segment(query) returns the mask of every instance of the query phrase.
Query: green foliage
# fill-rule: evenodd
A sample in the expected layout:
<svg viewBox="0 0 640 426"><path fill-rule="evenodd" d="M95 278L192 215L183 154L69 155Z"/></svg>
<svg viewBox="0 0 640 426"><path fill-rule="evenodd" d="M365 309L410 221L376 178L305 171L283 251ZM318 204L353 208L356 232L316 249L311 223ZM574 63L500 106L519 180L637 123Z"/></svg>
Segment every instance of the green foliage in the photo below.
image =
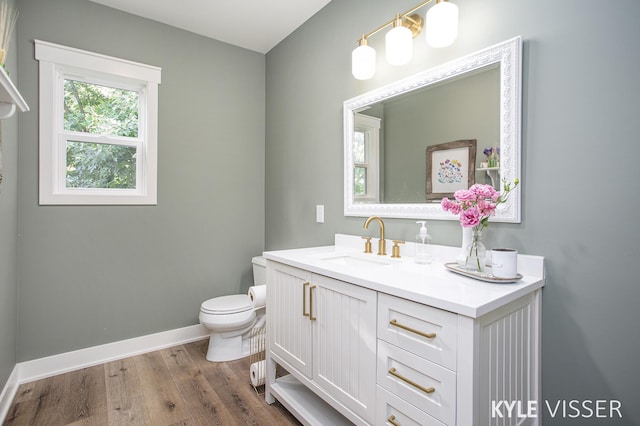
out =
<svg viewBox="0 0 640 426"><path fill-rule="evenodd" d="M354 163L359 164L366 163L365 135L362 131L355 131L354 136L353 147ZM354 168L354 194L357 196L366 194L367 174L367 168L364 166L360 166L356 165Z"/></svg>
<svg viewBox="0 0 640 426"><path fill-rule="evenodd" d="M136 148L129 146L89 143L71 141L67 142L67 159L66 186L72 188L111 188L136 189Z"/></svg>
<svg viewBox="0 0 640 426"><path fill-rule="evenodd" d="M366 167L360 167L356 166L354 169L354 194L357 196L366 194Z"/></svg>
<svg viewBox="0 0 640 426"><path fill-rule="evenodd" d="M98 135L136 138L138 134L138 119L139 97L138 92L71 80L64 80L64 128L68 131ZM131 189L136 187L136 148L131 146L77 141L68 141L66 149L67 168L66 173L66 186L76 188L124 188Z"/></svg>

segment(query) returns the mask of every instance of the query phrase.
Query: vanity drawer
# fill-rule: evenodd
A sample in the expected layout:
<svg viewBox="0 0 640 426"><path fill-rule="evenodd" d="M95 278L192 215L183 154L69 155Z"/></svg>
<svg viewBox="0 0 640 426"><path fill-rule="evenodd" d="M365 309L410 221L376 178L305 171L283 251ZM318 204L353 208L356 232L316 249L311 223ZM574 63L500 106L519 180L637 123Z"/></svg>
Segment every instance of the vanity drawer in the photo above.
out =
<svg viewBox="0 0 640 426"><path fill-rule="evenodd" d="M383 341L378 340L377 353L378 357L377 374L377 383L388 391L437 419L446 424L455 424L456 392L456 374L445 368Z"/></svg>
<svg viewBox="0 0 640 426"><path fill-rule="evenodd" d="M404 299L380 293L378 300L378 317L377 334L378 338L383 340L452 370L456 371L457 335L457 315L450 312L417 303Z"/></svg>
<svg viewBox="0 0 640 426"><path fill-rule="evenodd" d="M446 426L441 422L391 393L378 385L376 392L376 426L384 425L397 426Z"/></svg>

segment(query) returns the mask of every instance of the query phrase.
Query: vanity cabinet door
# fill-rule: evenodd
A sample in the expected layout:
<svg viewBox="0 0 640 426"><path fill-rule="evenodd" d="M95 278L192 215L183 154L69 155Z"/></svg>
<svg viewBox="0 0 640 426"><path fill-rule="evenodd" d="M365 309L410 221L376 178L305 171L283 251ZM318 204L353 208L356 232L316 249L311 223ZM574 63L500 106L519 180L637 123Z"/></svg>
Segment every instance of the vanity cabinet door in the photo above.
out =
<svg viewBox="0 0 640 426"><path fill-rule="evenodd" d="M318 275L313 275L311 288L313 329L314 335L313 350L314 354L313 371L313 380L323 389L348 408L370 424L374 424L376 387L376 329L377 295L375 291L344 282Z"/></svg>
<svg viewBox="0 0 640 426"><path fill-rule="evenodd" d="M312 323L309 319L309 290L312 273L282 264L270 262L268 270L267 283L267 295L268 335L271 351L311 380L312 374L312 353L311 349L312 339Z"/></svg>

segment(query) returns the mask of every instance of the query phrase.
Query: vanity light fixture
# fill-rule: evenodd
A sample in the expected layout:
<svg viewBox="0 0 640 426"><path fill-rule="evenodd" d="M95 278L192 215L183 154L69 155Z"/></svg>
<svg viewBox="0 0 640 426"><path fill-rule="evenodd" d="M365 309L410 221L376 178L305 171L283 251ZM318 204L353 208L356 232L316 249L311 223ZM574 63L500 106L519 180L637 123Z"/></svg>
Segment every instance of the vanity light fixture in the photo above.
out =
<svg viewBox="0 0 640 426"><path fill-rule="evenodd" d="M397 15L393 22L391 30L386 33L385 38L387 63L396 66L404 65L410 61L413 53L413 38L412 31L403 25L402 21L399 15Z"/></svg>
<svg viewBox="0 0 640 426"><path fill-rule="evenodd" d="M352 73L355 78L359 80L367 80L373 77L375 73L376 61L376 51L368 45L368 41L364 33L362 37L359 41L359 46L352 51Z"/></svg>
<svg viewBox="0 0 640 426"><path fill-rule="evenodd" d="M403 65L409 62L412 56L413 39L421 33L424 26L424 19L414 11L433 1L437 3L426 13L426 38L429 45L438 48L448 46L454 42L457 36L458 26L458 7L447 0L426 0L409 10L389 21L367 34L363 34L358 41L358 47L352 51L352 75L359 80L366 80L372 78L375 73L376 61L376 52L368 43L369 38L389 26L393 27L385 36L387 61L392 65Z"/></svg>
<svg viewBox="0 0 640 426"><path fill-rule="evenodd" d="M435 48L447 47L453 43L457 37L458 27L458 7L454 4L447 1L436 0L436 4L426 12L426 38L429 45Z"/></svg>

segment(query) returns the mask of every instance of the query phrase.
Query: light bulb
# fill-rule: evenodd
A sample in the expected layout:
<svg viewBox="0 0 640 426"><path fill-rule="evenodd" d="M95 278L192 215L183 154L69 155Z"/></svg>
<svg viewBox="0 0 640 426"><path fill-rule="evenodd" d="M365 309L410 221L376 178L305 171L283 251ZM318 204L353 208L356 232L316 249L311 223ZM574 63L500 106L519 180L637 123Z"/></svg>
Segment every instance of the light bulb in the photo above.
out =
<svg viewBox="0 0 640 426"><path fill-rule="evenodd" d="M398 17L393 25L395 26L385 35L386 45L386 57L389 64L397 66L406 64L411 60L413 47L413 38L411 30L403 26L400 19Z"/></svg>
<svg viewBox="0 0 640 426"><path fill-rule="evenodd" d="M458 31L458 6L445 0L439 2L427 11L426 18L426 35L427 43L432 47L439 48L449 46L456 40Z"/></svg>
<svg viewBox="0 0 640 426"><path fill-rule="evenodd" d="M366 38L364 36L360 41L360 45L352 51L352 73L354 77L359 80L366 80L371 78L374 76L376 68L376 52L372 47L368 46Z"/></svg>

